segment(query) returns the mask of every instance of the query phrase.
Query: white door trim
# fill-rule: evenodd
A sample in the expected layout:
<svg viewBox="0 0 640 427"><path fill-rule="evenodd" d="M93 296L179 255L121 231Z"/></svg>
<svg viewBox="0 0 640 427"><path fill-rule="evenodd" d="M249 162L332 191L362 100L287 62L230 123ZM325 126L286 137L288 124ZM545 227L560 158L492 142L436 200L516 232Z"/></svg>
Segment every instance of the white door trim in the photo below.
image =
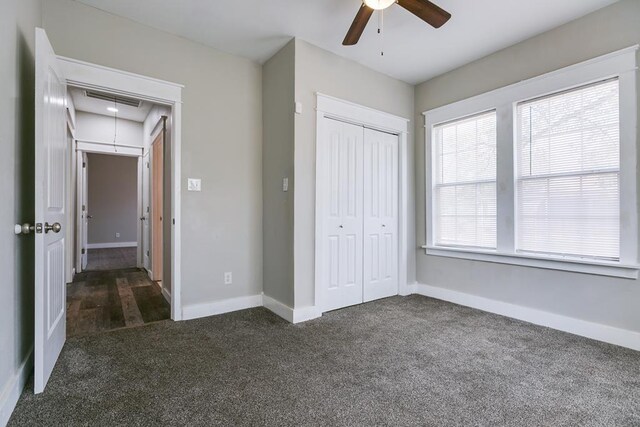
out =
<svg viewBox="0 0 640 427"><path fill-rule="evenodd" d="M171 142L172 146L171 167L171 180L172 184L171 207L173 225L171 235L171 260L172 270L171 281L172 285L171 300L171 319L176 320L183 320L183 310L181 300L181 241L180 222L181 188L180 184L181 168L181 125L182 85L77 60L69 58L58 56L58 64L67 80L67 84L76 87L94 89L127 96L131 96L171 107Z"/></svg>
<svg viewBox="0 0 640 427"><path fill-rule="evenodd" d="M316 93L317 98L316 111L316 184L315 235L315 303L317 311L322 312L324 308L319 306L322 300L321 293L321 270L317 267L321 265L322 240L317 237L322 235L322 225L321 214L324 210L324 201L318 189L321 171L317 164L321 157L320 137L323 133L323 118L331 118L373 129L398 135L399 148L398 153L399 186L398 197L398 281L399 285L398 294L403 295L410 294L409 285L407 281L408 272L409 236L409 204L408 195L409 183L408 134L409 120L401 117L320 93Z"/></svg>

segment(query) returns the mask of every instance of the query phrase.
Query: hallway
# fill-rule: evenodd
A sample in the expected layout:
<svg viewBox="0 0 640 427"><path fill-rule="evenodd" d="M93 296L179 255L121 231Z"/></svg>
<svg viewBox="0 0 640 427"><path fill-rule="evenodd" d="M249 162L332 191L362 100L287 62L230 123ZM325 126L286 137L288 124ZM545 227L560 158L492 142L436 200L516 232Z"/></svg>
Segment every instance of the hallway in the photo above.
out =
<svg viewBox="0 0 640 427"><path fill-rule="evenodd" d="M87 266L85 270L90 271L109 270L122 269L136 267L137 247L126 247L124 248L112 248L88 249Z"/></svg>
<svg viewBox="0 0 640 427"><path fill-rule="evenodd" d="M68 285L67 294L67 337L79 336L93 334L121 328L133 327L170 318L170 306L163 296L160 287L155 283L151 281L145 271L135 268L127 269L85 272L76 275L74 282Z"/></svg>

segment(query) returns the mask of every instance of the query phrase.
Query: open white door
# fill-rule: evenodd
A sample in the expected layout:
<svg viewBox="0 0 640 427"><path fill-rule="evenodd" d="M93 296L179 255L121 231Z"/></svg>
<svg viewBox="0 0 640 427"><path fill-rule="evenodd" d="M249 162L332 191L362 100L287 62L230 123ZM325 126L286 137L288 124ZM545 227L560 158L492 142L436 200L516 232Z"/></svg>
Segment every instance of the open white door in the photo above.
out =
<svg viewBox="0 0 640 427"><path fill-rule="evenodd" d="M143 266L147 271L151 271L150 252L150 159L149 150L147 150L143 157L142 184L142 214L140 219L142 222L142 242Z"/></svg>
<svg viewBox="0 0 640 427"><path fill-rule="evenodd" d="M76 194L77 194L76 217L76 255L77 259L76 272L85 271L87 266L87 244L88 218L88 211L87 172L88 168L87 159L87 155L84 151L79 151L77 157L77 167L76 165L77 181Z"/></svg>
<svg viewBox="0 0 640 427"><path fill-rule="evenodd" d="M82 247L81 254L81 271L86 271L88 260L88 232L89 220L91 217L89 214L88 191L88 170L89 166L88 161L88 157L86 152L82 152L82 161L81 180L82 184L81 191L82 208L81 217L81 243Z"/></svg>
<svg viewBox="0 0 640 427"><path fill-rule="evenodd" d="M65 198L66 154L66 130L65 105L66 87L65 82L57 66L56 56L44 30L36 28L35 139L35 217L36 221L35 248L35 304L34 389L36 393L42 392L51 374L66 339L65 234L60 232L62 224L66 224Z"/></svg>

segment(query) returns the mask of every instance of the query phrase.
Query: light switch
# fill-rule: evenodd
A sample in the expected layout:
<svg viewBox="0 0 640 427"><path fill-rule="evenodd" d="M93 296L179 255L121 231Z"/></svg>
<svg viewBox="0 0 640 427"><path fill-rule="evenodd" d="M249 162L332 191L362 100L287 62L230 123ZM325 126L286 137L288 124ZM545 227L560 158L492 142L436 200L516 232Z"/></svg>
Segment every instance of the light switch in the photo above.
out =
<svg viewBox="0 0 640 427"><path fill-rule="evenodd" d="M288 177L284 177L282 183L282 190L283 192L287 192L288 190Z"/></svg>
<svg viewBox="0 0 640 427"><path fill-rule="evenodd" d="M298 114L302 114L302 103L300 102L295 102L295 113Z"/></svg>
<svg viewBox="0 0 640 427"><path fill-rule="evenodd" d="M188 191L201 191L201 179L192 178L188 178Z"/></svg>

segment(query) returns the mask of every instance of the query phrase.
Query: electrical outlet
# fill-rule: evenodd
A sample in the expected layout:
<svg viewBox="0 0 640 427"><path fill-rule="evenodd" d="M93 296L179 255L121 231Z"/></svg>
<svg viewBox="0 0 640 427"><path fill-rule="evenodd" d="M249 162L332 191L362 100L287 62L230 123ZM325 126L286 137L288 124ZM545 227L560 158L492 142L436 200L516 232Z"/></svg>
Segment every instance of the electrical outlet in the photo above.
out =
<svg viewBox="0 0 640 427"><path fill-rule="evenodd" d="M288 177L284 177L286 178L283 178L282 186L282 190L283 192L287 192L288 191L289 183Z"/></svg>
<svg viewBox="0 0 640 427"><path fill-rule="evenodd" d="M118 232L116 232L115 235L116 238L120 238L120 233Z"/></svg>
<svg viewBox="0 0 640 427"><path fill-rule="evenodd" d="M224 275L224 285L225 283L227 285L232 284L232 272L225 272Z"/></svg>

